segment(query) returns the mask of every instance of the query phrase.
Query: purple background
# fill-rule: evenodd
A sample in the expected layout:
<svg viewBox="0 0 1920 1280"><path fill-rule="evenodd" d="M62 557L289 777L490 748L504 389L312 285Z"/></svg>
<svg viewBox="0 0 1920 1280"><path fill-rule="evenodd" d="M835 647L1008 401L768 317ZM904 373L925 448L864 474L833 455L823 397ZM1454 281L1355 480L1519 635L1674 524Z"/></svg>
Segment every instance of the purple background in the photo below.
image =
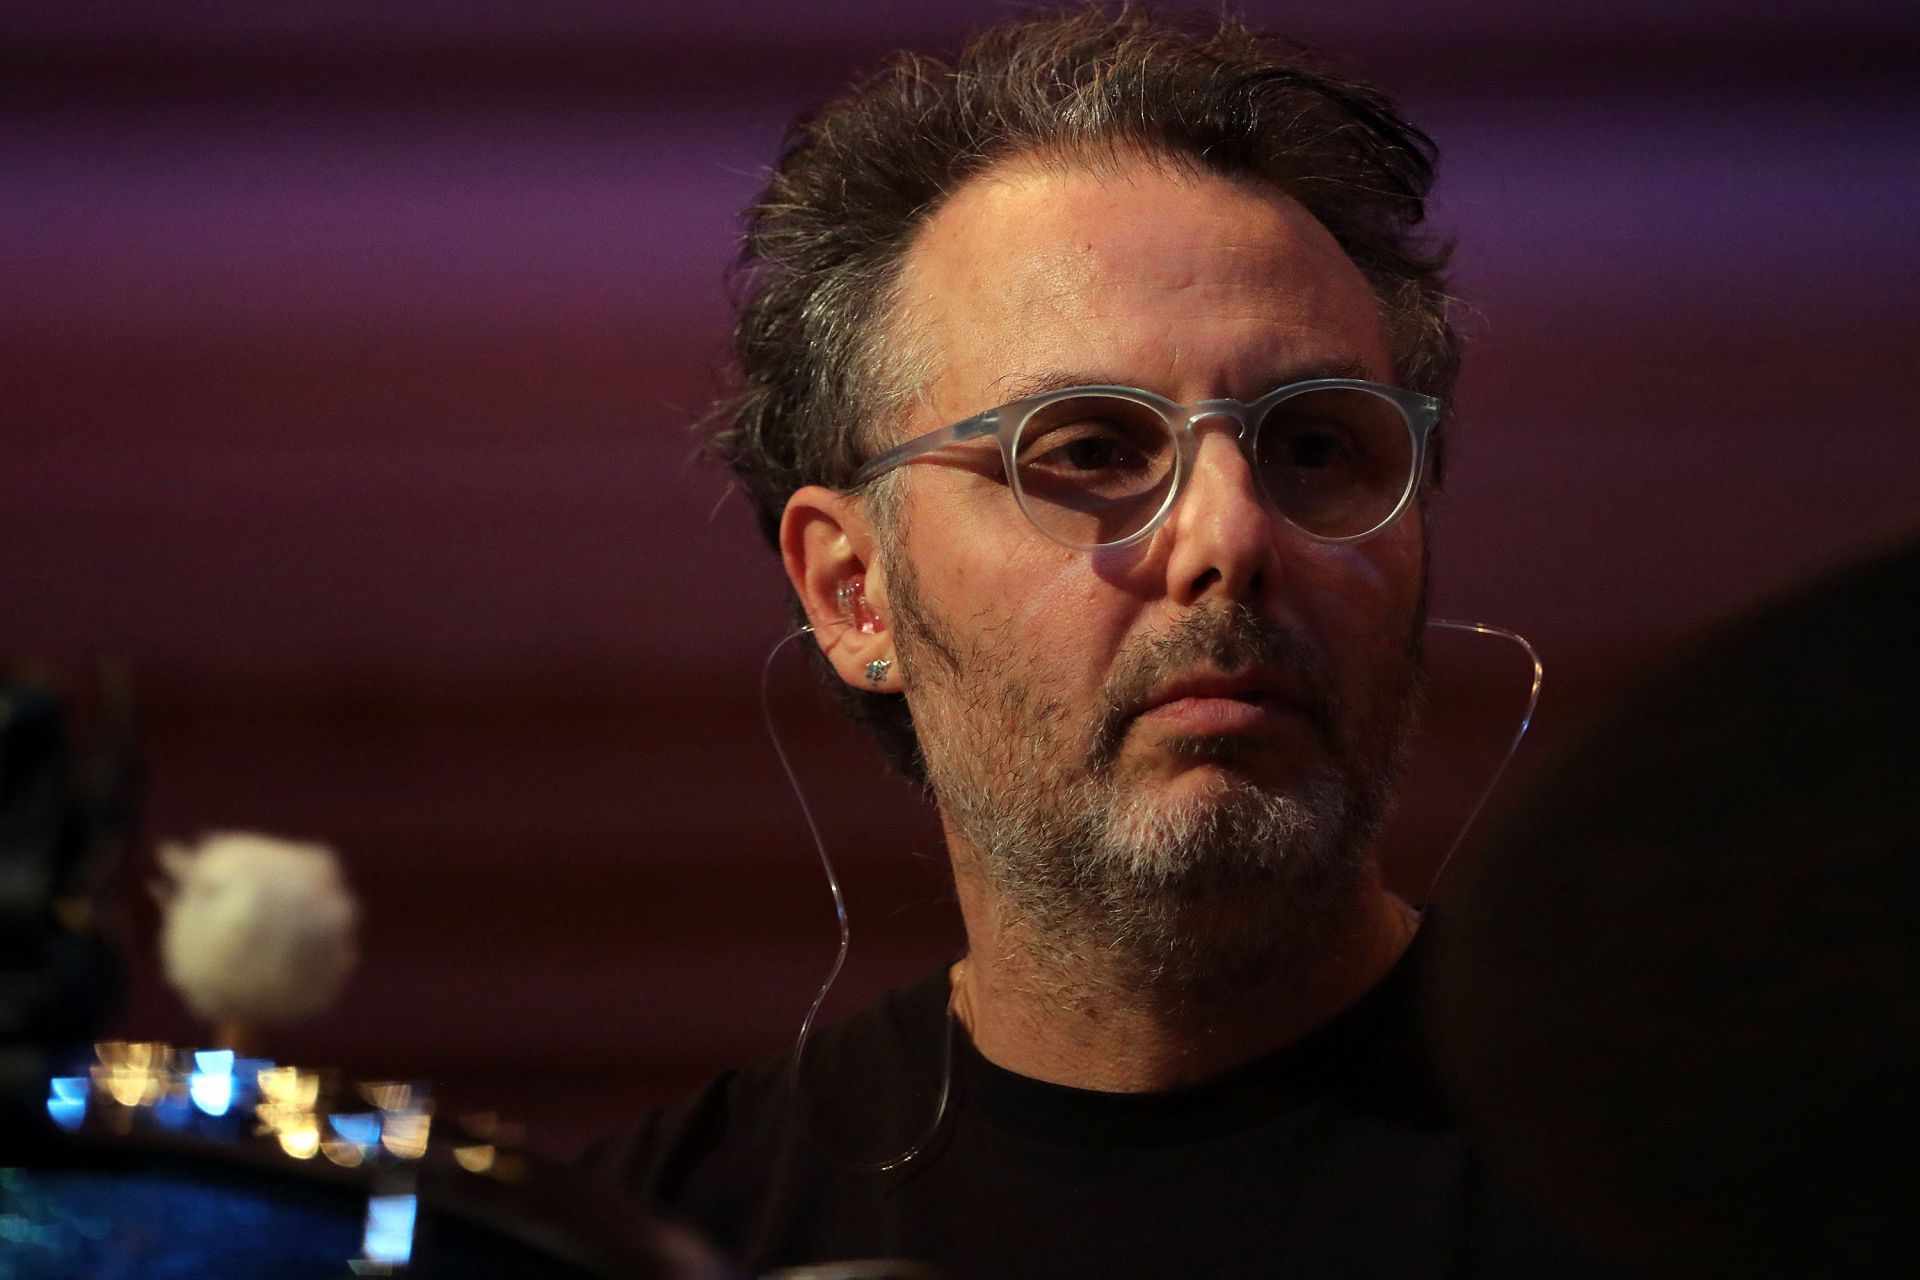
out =
<svg viewBox="0 0 1920 1280"><path fill-rule="evenodd" d="M755 679L784 622L777 568L719 474L690 462L691 434L727 340L721 279L740 209L794 111L897 45L945 44L1006 6L875 4L116 5L14 0L0 18L0 651L76 663L101 650L129 656L139 680L153 838L246 826L336 842L366 903L363 965L339 1011L274 1038L286 1056L370 1076L434 1077L452 1109L499 1108L559 1152L730 1060L784 1043L832 951L832 921L818 869L759 723ZM1456 290L1474 307L1453 481L1439 514L1436 610L1518 627L1548 656L1548 701L1520 774L1648 662L1711 619L1915 526L1920 479L1913 386L1920 259L1920 10L1910 3L1432 3L1249 5L1383 78L1443 146L1439 218L1460 237ZM854 903L848 1001L924 969L957 945L935 829L915 798L818 710L789 654L779 704ZM142 846L119 914L137 967L124 1033L204 1038L152 974L151 848ZM1409 798L1418 819L1472 791L1456 777ZM1497 692L1499 678L1466 664L1461 689ZM1407 884L1432 862L1432 849L1400 854Z"/></svg>

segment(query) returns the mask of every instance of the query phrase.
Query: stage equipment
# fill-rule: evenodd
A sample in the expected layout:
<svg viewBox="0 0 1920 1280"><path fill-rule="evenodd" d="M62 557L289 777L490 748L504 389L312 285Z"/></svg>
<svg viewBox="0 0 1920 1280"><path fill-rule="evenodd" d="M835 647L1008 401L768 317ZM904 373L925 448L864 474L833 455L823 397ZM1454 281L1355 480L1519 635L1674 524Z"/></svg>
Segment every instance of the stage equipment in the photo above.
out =
<svg viewBox="0 0 1920 1280"><path fill-rule="evenodd" d="M123 667L100 663L90 691L88 733L80 736L48 673L27 674L27 664L0 664L0 1138L32 1130L44 1120L45 1083L58 1060L84 1048L99 1022L119 1000L120 962L98 927L111 875L135 823L136 768L134 763L130 683ZM84 735L86 751L74 744Z"/></svg>
<svg viewBox="0 0 1920 1280"><path fill-rule="evenodd" d="M425 1085L406 1082L355 1085L336 1076L237 1055L231 1048L181 1052L160 1043L91 1042L105 1011L109 954L96 923L131 820L134 771L126 681L108 669L101 684L91 756L73 752L67 712L45 682L0 682L0 1085L0 1278L28 1280L203 1280L208 1277L338 1280L349 1275L406 1275L431 1280L617 1277L719 1278L729 1275L701 1245L650 1221L639 1206L517 1150L498 1121L459 1123L436 1117ZM263 990L257 974L207 986L217 999L208 1016L291 1015L329 993L351 911L324 891L283 910L330 910L335 917L291 930L296 950L319 943L331 963L282 966L297 989ZM260 960L247 952L288 941L270 916L251 920L232 953L196 957L202 967ZM182 892L204 896L212 883L188 875ZM248 913L201 901L219 922Z"/></svg>
<svg viewBox="0 0 1920 1280"><path fill-rule="evenodd" d="M48 1131L13 1152L0 1170L0 1207L9 1228L0 1274L56 1280L272 1277L276 1280L335 1280L358 1275L395 1275L452 1280L719 1279L731 1275L689 1237L655 1226L631 1203L516 1149L494 1120L455 1123L436 1116L426 1086L410 1082L350 1084L335 1076L219 1051L177 1051L163 1044L102 1042L81 1074L53 1077L43 1104Z"/></svg>

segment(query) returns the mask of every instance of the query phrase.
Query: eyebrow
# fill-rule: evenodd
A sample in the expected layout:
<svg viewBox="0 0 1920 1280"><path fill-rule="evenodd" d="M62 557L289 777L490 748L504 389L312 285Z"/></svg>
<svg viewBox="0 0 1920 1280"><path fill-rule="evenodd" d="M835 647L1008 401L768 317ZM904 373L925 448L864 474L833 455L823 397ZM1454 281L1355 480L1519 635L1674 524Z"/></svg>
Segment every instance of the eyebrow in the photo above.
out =
<svg viewBox="0 0 1920 1280"><path fill-rule="evenodd" d="M1135 385L1123 378L1100 372L1083 370L1051 370L1024 376L1006 375L995 383L1007 403L1073 387L1101 385ZM1372 372L1363 362L1355 360L1331 360L1292 365L1254 384L1262 389L1259 393L1300 382L1324 379L1372 380Z"/></svg>

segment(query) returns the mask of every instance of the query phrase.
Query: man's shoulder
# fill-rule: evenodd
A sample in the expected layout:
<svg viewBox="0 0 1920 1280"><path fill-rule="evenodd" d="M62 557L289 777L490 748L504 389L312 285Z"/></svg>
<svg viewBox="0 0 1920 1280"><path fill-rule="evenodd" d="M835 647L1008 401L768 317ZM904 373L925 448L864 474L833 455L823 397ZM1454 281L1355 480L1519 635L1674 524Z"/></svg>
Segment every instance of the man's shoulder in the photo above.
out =
<svg viewBox="0 0 1920 1280"><path fill-rule="evenodd" d="M752 1184L785 1159L796 1123L832 1124L836 1111L857 1101L863 1108L909 1108L939 1064L926 1049L937 1037L947 998L946 975L939 973L891 991L859 1014L822 1028L807 1038L804 1056L786 1048L718 1073L690 1097L646 1114L635 1125L594 1142L582 1158L582 1167L642 1198L670 1208L692 1195L725 1197L728 1183Z"/></svg>
<svg viewBox="0 0 1920 1280"><path fill-rule="evenodd" d="M580 1166L592 1175L615 1184L628 1193L657 1202L668 1189L684 1182L695 1163L729 1148L739 1148L739 1159L749 1160L759 1126L751 1123L751 1117L776 1115L782 1088L782 1055L770 1055L747 1065L719 1072L693 1094L676 1103L645 1113L636 1123L595 1140L581 1157Z"/></svg>

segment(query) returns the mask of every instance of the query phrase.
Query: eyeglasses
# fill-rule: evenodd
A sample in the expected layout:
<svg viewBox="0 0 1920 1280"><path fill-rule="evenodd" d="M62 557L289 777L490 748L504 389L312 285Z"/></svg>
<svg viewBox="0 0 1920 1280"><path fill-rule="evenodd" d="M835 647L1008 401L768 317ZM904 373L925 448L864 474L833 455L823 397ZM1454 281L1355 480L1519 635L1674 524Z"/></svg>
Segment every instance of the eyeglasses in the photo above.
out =
<svg viewBox="0 0 1920 1280"><path fill-rule="evenodd" d="M1073 387L1017 400L895 446L863 465L853 480L857 487L931 451L986 436L997 440L1016 501L1031 523L1049 539L1079 550L1125 546L1149 536L1171 512L1195 463L1199 424L1219 417L1238 423L1236 438L1267 499L1286 521L1310 537L1325 542L1352 542L1377 534L1406 512L1417 490L1429 435L1441 416L1439 399L1362 380L1327 378L1287 384L1251 402L1220 398L1183 405L1142 389L1114 386Z"/></svg>

